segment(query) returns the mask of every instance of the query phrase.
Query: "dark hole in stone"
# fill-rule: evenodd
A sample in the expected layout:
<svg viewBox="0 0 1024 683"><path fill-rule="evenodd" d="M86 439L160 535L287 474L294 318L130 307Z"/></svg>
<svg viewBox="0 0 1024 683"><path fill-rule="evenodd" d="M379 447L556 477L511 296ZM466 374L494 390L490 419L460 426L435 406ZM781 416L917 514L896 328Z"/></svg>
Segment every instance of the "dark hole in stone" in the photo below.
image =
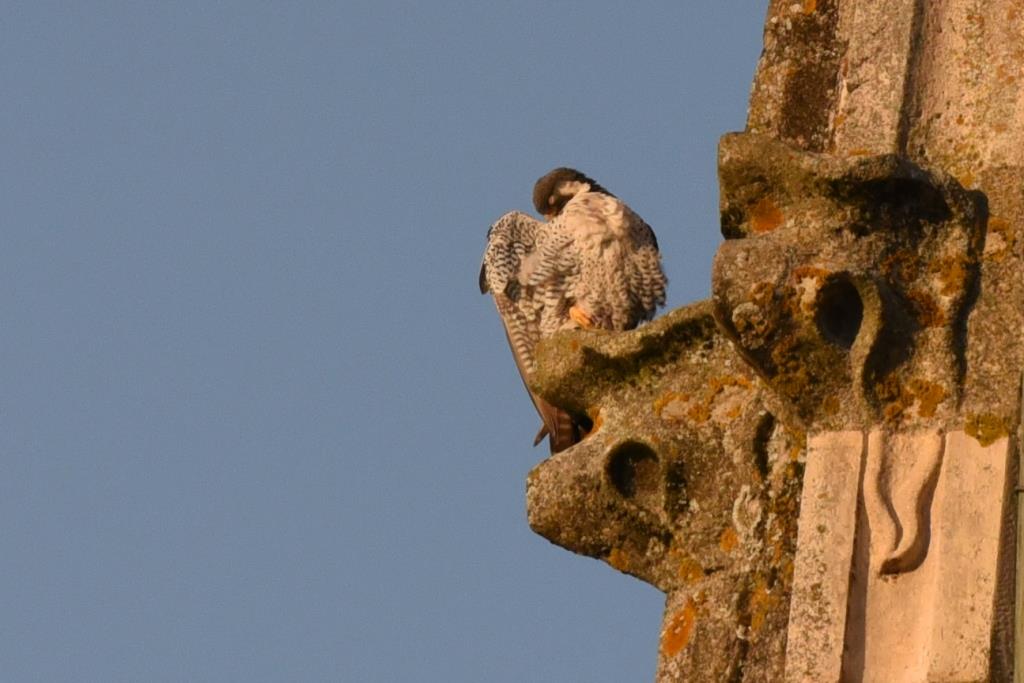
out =
<svg viewBox="0 0 1024 683"><path fill-rule="evenodd" d="M753 443L754 462L762 478L767 478L769 471L769 465L768 448L770 439L774 431L775 425L775 421L774 416L770 413L765 413L758 422L755 432Z"/></svg>
<svg viewBox="0 0 1024 683"><path fill-rule="evenodd" d="M584 434L589 433L593 428L593 421L587 416L583 415L573 417L574 422L578 429Z"/></svg>
<svg viewBox="0 0 1024 683"><path fill-rule="evenodd" d="M686 472L681 460L667 462L665 469L665 482L666 510L672 518L676 518L688 508Z"/></svg>
<svg viewBox="0 0 1024 683"><path fill-rule="evenodd" d="M845 349L851 348L858 334L863 316L863 303L855 286L847 279L834 279L824 285L818 295L817 308L815 319L822 336L828 341Z"/></svg>
<svg viewBox="0 0 1024 683"><path fill-rule="evenodd" d="M639 442L629 441L618 446L610 453L607 465L608 476L619 493L626 498L649 495L657 491L660 477L658 457L651 448Z"/></svg>

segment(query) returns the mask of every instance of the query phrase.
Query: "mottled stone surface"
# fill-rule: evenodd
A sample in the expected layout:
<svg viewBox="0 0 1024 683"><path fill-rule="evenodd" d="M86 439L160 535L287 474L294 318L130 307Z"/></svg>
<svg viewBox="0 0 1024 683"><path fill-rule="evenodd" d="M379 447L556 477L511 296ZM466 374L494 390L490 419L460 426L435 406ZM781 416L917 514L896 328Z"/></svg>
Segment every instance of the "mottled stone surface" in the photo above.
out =
<svg viewBox="0 0 1024 683"><path fill-rule="evenodd" d="M634 332L565 334L540 347L540 372L534 379L534 388L563 407L594 422L592 432L580 444L548 459L531 472L528 485L528 512L531 528L561 546L602 560L665 591L668 596L660 647L659 676L665 680L779 680L782 670L801 468L795 457L803 446L803 434L779 423L764 398L763 386L716 327L707 302L679 309ZM745 675L749 662L757 664Z"/></svg>
<svg viewBox="0 0 1024 683"><path fill-rule="evenodd" d="M685 307L629 333L566 333L541 348L539 373L530 381L545 398L595 425L583 442L535 467L527 486L530 525L554 542L658 586L667 596L659 654L658 681L1010 680L1013 563L1012 436L1018 422L1024 322L1024 12L1018 0L771 0L745 133L723 137L719 158L723 244L715 259L712 300ZM843 468L829 469L829 449L845 434L864 445ZM803 481L808 440L823 454ZM817 618L825 631L814 631L798 622ZM834 502L845 512L823 522Z"/></svg>

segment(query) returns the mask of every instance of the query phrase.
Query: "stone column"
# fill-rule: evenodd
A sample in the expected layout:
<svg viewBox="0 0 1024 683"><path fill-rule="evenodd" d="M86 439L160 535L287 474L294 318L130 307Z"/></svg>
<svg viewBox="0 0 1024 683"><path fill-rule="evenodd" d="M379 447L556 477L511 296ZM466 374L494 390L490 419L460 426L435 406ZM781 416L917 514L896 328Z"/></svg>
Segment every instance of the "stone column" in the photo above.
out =
<svg viewBox="0 0 1024 683"><path fill-rule="evenodd" d="M920 380L887 380L893 399L883 410L919 411L899 421L856 425L867 434L862 449L860 504L857 538L848 614L832 613L841 620L832 627L845 632L844 680L1008 680L1012 623L1011 490L1015 471L1008 437L1018 419L1018 385L1024 358L1020 335L1024 305L1020 236L1024 218L1024 90L1024 7L1017 0L900 0L885 3L843 0L835 2L771 3L764 48L752 96L748 131L766 134L800 149L846 159L892 154L956 179L963 188L976 191L983 227L977 282L968 288L966 309L947 340L940 340L926 319L924 331L911 334L915 351L946 346L963 357L938 383L946 393L952 380L958 397L926 418ZM803 610L823 573L809 545L797 558L797 586L789 631L792 651L819 626ZM844 438L824 427L812 437L804 499L838 485L827 454ZM905 515L893 505L902 496L918 507L920 556L902 565L885 562L886 546L907 547ZM912 465L928 449L940 451L925 487L914 490ZM942 292L914 290L907 295L920 318L942 301ZM794 653L787 666L789 680L833 680L837 678L802 674ZM806 658L805 667L827 666L834 672L838 656ZM801 549L813 522L801 513ZM933 434L945 434L942 446L926 444Z"/></svg>

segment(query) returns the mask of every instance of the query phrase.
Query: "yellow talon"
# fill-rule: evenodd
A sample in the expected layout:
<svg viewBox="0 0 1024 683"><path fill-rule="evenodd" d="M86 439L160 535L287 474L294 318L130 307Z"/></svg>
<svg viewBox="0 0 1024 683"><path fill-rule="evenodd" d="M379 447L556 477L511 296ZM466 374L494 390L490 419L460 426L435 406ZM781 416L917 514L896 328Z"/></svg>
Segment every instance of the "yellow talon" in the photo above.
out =
<svg viewBox="0 0 1024 683"><path fill-rule="evenodd" d="M589 329L594 327L594 322L587 313L583 311L583 309L574 305L569 309L569 315L572 320L583 329Z"/></svg>

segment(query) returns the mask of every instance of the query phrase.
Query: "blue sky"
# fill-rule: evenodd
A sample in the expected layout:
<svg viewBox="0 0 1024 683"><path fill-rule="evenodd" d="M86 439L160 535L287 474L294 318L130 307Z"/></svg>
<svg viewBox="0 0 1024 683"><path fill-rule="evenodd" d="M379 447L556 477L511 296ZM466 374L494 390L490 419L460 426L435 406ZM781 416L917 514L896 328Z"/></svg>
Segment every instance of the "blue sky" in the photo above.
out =
<svg viewBox="0 0 1024 683"><path fill-rule="evenodd" d="M529 210L532 182L555 165L575 165L631 204L659 234L673 307L708 296L711 257L719 240L714 151L720 134L743 128L748 91L760 49L765 3L734 0L708 3L52 2L6 4L0 34L0 188L0 263L0 640L0 668L6 681L641 681L653 678L662 596L651 587L546 543L525 525L525 475L546 453L529 447L538 422L520 383L491 301L478 294L476 279L487 226L507 209Z"/></svg>

